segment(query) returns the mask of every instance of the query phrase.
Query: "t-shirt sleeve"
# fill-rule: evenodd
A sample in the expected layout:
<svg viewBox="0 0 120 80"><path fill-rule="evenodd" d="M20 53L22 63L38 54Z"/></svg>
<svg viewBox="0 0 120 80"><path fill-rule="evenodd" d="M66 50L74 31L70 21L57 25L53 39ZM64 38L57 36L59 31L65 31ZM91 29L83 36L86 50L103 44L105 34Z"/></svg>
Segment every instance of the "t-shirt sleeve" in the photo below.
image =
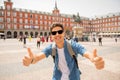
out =
<svg viewBox="0 0 120 80"><path fill-rule="evenodd" d="M82 55L83 57L83 54L87 51L85 47L79 43L78 43L74 41L72 41L71 45L72 43L72 47L75 53L78 54Z"/></svg>
<svg viewBox="0 0 120 80"><path fill-rule="evenodd" d="M51 44L49 45L44 49L42 51L46 56L47 58L50 54L51 56L52 50L52 45Z"/></svg>

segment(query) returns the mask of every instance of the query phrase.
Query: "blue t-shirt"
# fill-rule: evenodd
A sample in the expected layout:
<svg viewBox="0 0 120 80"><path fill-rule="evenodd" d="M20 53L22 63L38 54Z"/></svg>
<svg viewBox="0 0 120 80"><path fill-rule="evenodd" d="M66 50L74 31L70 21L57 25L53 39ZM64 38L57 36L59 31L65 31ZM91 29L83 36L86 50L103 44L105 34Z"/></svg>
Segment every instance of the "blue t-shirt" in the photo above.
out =
<svg viewBox="0 0 120 80"><path fill-rule="evenodd" d="M81 73L79 69L78 69L75 61L71 56L69 52L67 47L67 43L65 39L64 41L64 48L65 56L67 64L68 67L70 71L69 80L80 80L80 73ZM61 80L61 76L62 74L60 70L59 71L58 62L59 58L58 60L59 57L58 56L57 48L56 51L55 62L53 76L52 80ZM71 45L74 52L77 57L78 54L83 55L86 51L86 49L81 45L80 44L73 41L71 41ZM52 44L51 44L45 48L42 52L45 53L46 57L47 57L52 54Z"/></svg>

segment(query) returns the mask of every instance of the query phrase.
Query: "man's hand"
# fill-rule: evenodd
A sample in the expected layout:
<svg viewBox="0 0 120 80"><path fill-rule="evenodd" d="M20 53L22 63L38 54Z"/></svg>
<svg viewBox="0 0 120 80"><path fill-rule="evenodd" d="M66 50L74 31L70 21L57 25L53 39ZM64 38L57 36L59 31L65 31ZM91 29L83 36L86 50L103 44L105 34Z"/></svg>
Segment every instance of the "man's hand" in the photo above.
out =
<svg viewBox="0 0 120 80"><path fill-rule="evenodd" d="M95 48L92 54L90 54L90 60L93 62L97 69L99 69L99 70L104 68L104 62L103 58L97 55L97 50Z"/></svg>
<svg viewBox="0 0 120 80"><path fill-rule="evenodd" d="M30 55L24 57L23 62L24 67L25 66L29 66L33 61L34 58L33 53L32 53L30 48L26 49L28 50L28 54Z"/></svg>

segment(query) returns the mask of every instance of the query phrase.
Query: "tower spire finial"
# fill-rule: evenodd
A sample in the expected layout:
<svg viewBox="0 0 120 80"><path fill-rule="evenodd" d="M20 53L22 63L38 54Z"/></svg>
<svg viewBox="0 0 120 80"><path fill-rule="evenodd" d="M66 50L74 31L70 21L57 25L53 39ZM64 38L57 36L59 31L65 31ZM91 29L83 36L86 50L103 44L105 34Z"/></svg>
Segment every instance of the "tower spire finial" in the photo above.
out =
<svg viewBox="0 0 120 80"><path fill-rule="evenodd" d="M57 1L55 1L55 9L59 9L57 7Z"/></svg>

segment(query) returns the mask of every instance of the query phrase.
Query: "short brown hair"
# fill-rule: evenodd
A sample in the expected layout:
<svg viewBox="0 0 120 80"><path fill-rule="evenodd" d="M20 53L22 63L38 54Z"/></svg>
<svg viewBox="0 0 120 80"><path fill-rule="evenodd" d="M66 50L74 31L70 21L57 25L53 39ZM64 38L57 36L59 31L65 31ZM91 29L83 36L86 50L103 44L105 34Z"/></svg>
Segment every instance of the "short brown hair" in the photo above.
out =
<svg viewBox="0 0 120 80"><path fill-rule="evenodd" d="M55 23L51 25L53 26L50 27L50 32L52 32L52 29L56 27L61 27L64 32L64 30L63 25L59 23Z"/></svg>

